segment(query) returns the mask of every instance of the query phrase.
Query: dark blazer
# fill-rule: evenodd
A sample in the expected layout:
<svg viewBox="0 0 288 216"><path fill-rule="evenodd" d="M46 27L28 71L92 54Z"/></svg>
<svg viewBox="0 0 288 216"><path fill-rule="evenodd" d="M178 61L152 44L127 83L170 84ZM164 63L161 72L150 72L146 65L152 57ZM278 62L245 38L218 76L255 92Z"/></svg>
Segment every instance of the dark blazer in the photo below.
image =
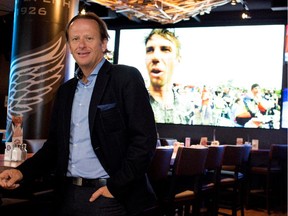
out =
<svg viewBox="0 0 288 216"><path fill-rule="evenodd" d="M155 204L155 197L145 173L153 155L157 141L156 129L153 112L150 105L148 93L145 86L144 81L139 71L135 68L122 65L113 65L106 60L99 72L93 92L89 109L89 125L92 144L95 152L103 166L110 176L107 186L112 195L126 206L129 213L133 214ZM36 177L51 170L55 170L55 175L60 184L64 182L68 165L70 127L72 106L74 95L78 80L74 78L60 86L55 99L51 120L49 133L47 141L42 148L30 159L26 160L23 164L18 167L23 174L23 180Z"/></svg>

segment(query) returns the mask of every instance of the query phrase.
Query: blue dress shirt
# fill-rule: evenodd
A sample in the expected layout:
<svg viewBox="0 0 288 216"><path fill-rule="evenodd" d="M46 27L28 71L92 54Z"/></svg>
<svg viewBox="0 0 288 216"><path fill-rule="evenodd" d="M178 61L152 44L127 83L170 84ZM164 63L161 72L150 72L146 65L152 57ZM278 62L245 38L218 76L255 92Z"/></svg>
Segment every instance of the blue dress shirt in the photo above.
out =
<svg viewBox="0 0 288 216"><path fill-rule="evenodd" d="M103 64L105 59L103 58L93 71L87 78L89 82L84 83L80 80L78 81L77 88L75 93L73 102L71 123L70 134L70 142L69 147L70 151L69 158L68 171L67 176L79 177L92 179L99 178L108 178L109 176L100 163L92 147L90 134L89 127L88 116L90 101L98 73Z"/></svg>

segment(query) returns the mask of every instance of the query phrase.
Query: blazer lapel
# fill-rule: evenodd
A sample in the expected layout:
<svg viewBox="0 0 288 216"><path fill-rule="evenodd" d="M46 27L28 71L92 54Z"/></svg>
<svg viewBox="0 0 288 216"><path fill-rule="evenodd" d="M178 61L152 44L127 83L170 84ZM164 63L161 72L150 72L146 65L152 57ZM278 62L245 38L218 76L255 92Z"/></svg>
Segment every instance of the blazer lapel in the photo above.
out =
<svg viewBox="0 0 288 216"><path fill-rule="evenodd" d="M65 107L65 112L63 126L64 134L62 135L66 136L64 138L65 141L66 139L69 145L70 131L71 117L72 113L72 109L73 101L75 93L77 86L78 81L75 77L73 81L73 82L70 83L71 86L66 89L72 89L68 91L67 92L67 99L65 102L66 106ZM69 146L68 144L67 146Z"/></svg>
<svg viewBox="0 0 288 216"><path fill-rule="evenodd" d="M109 70L111 66L111 63L106 60L105 62L99 71L97 78L92 95L90 103L89 112L89 127L91 132L93 127L95 117L97 112L97 105L99 104L102 97L105 91L110 75Z"/></svg>

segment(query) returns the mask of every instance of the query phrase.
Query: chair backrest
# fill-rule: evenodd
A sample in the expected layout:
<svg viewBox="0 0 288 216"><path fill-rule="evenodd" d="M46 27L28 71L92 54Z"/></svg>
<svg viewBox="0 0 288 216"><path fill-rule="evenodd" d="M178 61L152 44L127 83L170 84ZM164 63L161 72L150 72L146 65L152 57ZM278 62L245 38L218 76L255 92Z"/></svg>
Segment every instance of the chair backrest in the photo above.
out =
<svg viewBox="0 0 288 216"><path fill-rule="evenodd" d="M170 167L170 163L173 151L173 148L156 148L156 150L151 163L148 169L148 171L147 173L150 180L151 181L156 182L154 181L159 181L166 178L168 175L168 174Z"/></svg>
<svg viewBox="0 0 288 216"><path fill-rule="evenodd" d="M207 158L205 164L205 168L208 170L214 170L220 168L221 168L225 147L223 146L209 146L208 149L208 153Z"/></svg>
<svg viewBox="0 0 288 216"><path fill-rule="evenodd" d="M173 146L174 144L177 140L172 138L160 138L161 146Z"/></svg>
<svg viewBox="0 0 288 216"><path fill-rule="evenodd" d="M160 141L161 146L168 146L169 145L166 139L162 138L159 139Z"/></svg>
<svg viewBox="0 0 288 216"><path fill-rule="evenodd" d="M27 152L30 153L35 153L41 148L42 148L43 145L46 141L46 139L25 139L24 138L23 143L26 143L27 145Z"/></svg>
<svg viewBox="0 0 288 216"><path fill-rule="evenodd" d="M252 149L252 145L248 144L243 144L244 149L243 158L243 162L246 163L249 161L250 154Z"/></svg>
<svg viewBox="0 0 288 216"><path fill-rule="evenodd" d="M269 156L271 165L277 165L282 166L282 168L288 167L287 166L287 144L271 144L270 149L270 154Z"/></svg>
<svg viewBox="0 0 288 216"><path fill-rule="evenodd" d="M245 147L242 145L225 145L225 149L224 152L222 165L227 166L241 166L243 161L245 151Z"/></svg>
<svg viewBox="0 0 288 216"><path fill-rule="evenodd" d="M174 164L174 170L173 168L174 175L179 176L189 176L200 175L204 173L205 169L205 164L208 153L208 148L199 148L183 147L179 147L178 150Z"/></svg>
<svg viewBox="0 0 288 216"><path fill-rule="evenodd" d="M245 174L246 176L248 173L248 172L250 164L250 156L252 148L252 145L250 144L243 144L244 152L243 150L242 164L240 168L241 173Z"/></svg>

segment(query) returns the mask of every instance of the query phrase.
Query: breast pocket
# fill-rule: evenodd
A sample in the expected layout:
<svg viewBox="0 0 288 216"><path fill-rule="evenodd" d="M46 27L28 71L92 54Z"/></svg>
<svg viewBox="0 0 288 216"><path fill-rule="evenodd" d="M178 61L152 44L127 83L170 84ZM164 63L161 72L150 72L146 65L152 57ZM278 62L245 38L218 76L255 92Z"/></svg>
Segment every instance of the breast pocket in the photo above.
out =
<svg viewBox="0 0 288 216"><path fill-rule="evenodd" d="M103 130L108 133L119 131L124 129L125 127L125 125L121 115L120 111L116 105L116 103L112 103L110 104L106 104L98 105L99 112L101 123L103 127Z"/></svg>

